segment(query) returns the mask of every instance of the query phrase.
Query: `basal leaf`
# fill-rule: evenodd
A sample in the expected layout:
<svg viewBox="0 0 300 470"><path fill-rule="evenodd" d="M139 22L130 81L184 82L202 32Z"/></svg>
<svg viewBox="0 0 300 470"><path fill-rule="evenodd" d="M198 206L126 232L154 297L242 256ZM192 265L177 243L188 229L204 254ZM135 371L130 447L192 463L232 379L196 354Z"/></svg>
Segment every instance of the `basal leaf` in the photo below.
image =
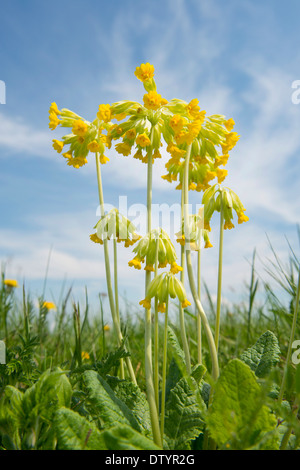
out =
<svg viewBox="0 0 300 470"><path fill-rule="evenodd" d="M128 406L117 397L112 389L102 377L94 371L86 371L83 375L84 380L88 395L89 402L93 405L93 408L102 422L104 427L108 428L116 425L117 424L127 424L140 432L141 428L136 418Z"/></svg>
<svg viewBox="0 0 300 470"><path fill-rule="evenodd" d="M72 410L62 407L55 413L54 426L57 439L57 448L60 450L107 450L107 448L102 433L97 428L94 423L88 421L88 420Z"/></svg>
<svg viewBox="0 0 300 470"><path fill-rule="evenodd" d="M276 336L270 331L266 331L258 340L255 345L245 351L239 358L248 365L255 373L258 377L262 377L266 376L277 363L280 359L280 350Z"/></svg>
<svg viewBox="0 0 300 470"><path fill-rule="evenodd" d="M193 391L190 386L187 379L182 378L170 392L166 403L165 420L165 439L170 449L181 450L190 448L190 442L200 434L204 426L204 414L205 406L201 398L199 389L197 384L194 382L195 388ZM190 381L194 381L191 377Z"/></svg>
<svg viewBox="0 0 300 470"><path fill-rule="evenodd" d="M260 386L257 381L255 374L251 371L250 367L238 359L234 359L225 366L216 385L212 404L207 417L207 425L211 435L219 447L227 447L235 449L249 449L259 445L262 438L264 438L264 448L272 448L277 446L277 435L275 431L277 422L275 418L271 413L269 408L264 403L264 397ZM267 433L270 433L268 439L266 439Z"/></svg>
<svg viewBox="0 0 300 470"><path fill-rule="evenodd" d="M114 427L108 430L103 431L102 435L108 450L159 450L159 447L156 446L153 441L132 429L131 427L124 425L119 425L121 426Z"/></svg>

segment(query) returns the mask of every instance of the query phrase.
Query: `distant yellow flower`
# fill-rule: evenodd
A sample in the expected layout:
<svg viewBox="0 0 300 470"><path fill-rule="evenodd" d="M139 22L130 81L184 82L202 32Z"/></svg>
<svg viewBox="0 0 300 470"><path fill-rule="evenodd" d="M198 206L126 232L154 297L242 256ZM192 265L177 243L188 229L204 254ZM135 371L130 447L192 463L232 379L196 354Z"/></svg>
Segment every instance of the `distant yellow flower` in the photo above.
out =
<svg viewBox="0 0 300 470"><path fill-rule="evenodd" d="M52 302L45 301L42 306L48 310L52 310L52 309L56 310L56 305Z"/></svg>
<svg viewBox="0 0 300 470"><path fill-rule="evenodd" d="M158 312L163 313L166 311L166 304L164 303L159 303L158 306Z"/></svg>
<svg viewBox="0 0 300 470"><path fill-rule="evenodd" d="M141 260L137 257L134 258L134 259L128 262L128 264L130 267L134 267L136 269L140 270L141 268Z"/></svg>
<svg viewBox="0 0 300 470"><path fill-rule="evenodd" d="M90 240L94 242L94 243L98 243L102 245L103 245L103 240L98 237L96 233L90 235Z"/></svg>
<svg viewBox="0 0 300 470"><path fill-rule="evenodd" d="M149 138L146 133L141 133L143 134L139 134L136 139L136 144L142 147L146 147L150 145L151 143L150 139Z"/></svg>
<svg viewBox="0 0 300 470"><path fill-rule="evenodd" d="M217 168L216 171L216 175L218 179L218 180L219 185L222 181L223 182L226 177L228 173L228 170L222 169Z"/></svg>
<svg viewBox="0 0 300 470"><path fill-rule="evenodd" d="M17 280L9 279L5 279L4 281L4 285L5 285L10 288L16 288L18 287L18 283Z"/></svg>
<svg viewBox="0 0 300 470"><path fill-rule="evenodd" d="M135 75L140 81L144 82L154 77L154 66L149 63L145 63L147 64L142 64L138 67L136 67L135 74Z"/></svg>
<svg viewBox="0 0 300 470"><path fill-rule="evenodd" d="M87 352L83 351L82 350L81 356L83 360L87 360L90 359L90 356Z"/></svg>
<svg viewBox="0 0 300 470"><path fill-rule="evenodd" d="M97 117L101 120L105 122L109 122L112 118L112 114L110 105L108 104L103 104L99 105L99 110L97 114Z"/></svg>
<svg viewBox="0 0 300 470"><path fill-rule="evenodd" d="M153 265L149 264L145 266L144 270L151 272L154 272L154 268Z"/></svg>
<svg viewBox="0 0 300 470"><path fill-rule="evenodd" d="M104 325L103 329L105 330L103 331L110 331L110 326L108 325Z"/></svg>
<svg viewBox="0 0 300 470"><path fill-rule="evenodd" d="M155 91L149 91L149 93L148 93L143 96L144 106L148 109L153 110L157 110L161 105L162 98L160 94L159 94Z"/></svg>
<svg viewBox="0 0 300 470"><path fill-rule="evenodd" d="M88 129L88 125L83 121L80 119L74 120L72 130L73 134L77 135L81 137L84 137Z"/></svg>

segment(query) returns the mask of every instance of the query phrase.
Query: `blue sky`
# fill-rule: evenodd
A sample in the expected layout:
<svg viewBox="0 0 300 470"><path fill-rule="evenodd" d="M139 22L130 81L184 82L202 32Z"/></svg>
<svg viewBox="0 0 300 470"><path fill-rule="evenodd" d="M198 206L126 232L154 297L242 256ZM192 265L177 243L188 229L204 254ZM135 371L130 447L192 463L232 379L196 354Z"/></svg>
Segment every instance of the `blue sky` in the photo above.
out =
<svg viewBox="0 0 300 470"><path fill-rule="evenodd" d="M50 300L57 300L63 280L72 287L75 300L83 299L85 285L92 299L105 290L105 281L102 250L90 243L89 236L96 221L97 191L94 161L91 157L87 166L79 170L69 168L52 147L52 139L60 137L59 131L50 131L48 127L48 110L51 102L73 110L89 120L93 119L100 103L109 103L123 99L142 100L143 88L134 75L134 69L144 61L155 65L155 76L158 90L166 99L179 98L187 100L198 97L201 108L209 114L219 113L235 119L237 131L241 137L229 160L226 184L238 193L246 208L251 221L225 233L224 294L226 298L243 299L243 282L250 279L249 263L254 247L263 261L270 255L266 233L281 257L287 261L287 236L297 253L298 245L296 226L299 222L300 126L300 106L292 102L292 82L300 79L299 20L300 6L298 1L181 0L150 1L114 0L107 2L100 0L65 0L46 2L32 0L1 2L0 61L0 79L6 83L6 104L0 104L0 193L1 207L0 230L0 261L5 264L7 276L22 280L35 296L41 293L50 249L51 253L46 294ZM145 187L146 167L139 162L115 155L112 150L111 161L103 169L105 200L117 206L119 195L127 195L129 204L146 201ZM143 296L144 281L143 274L127 267L131 252L120 249L120 291L135 303ZM203 275L213 295L216 291L217 253L217 220L211 237L215 247L203 254ZM160 161L154 170L154 202L176 203L179 194L160 178L164 166Z"/></svg>

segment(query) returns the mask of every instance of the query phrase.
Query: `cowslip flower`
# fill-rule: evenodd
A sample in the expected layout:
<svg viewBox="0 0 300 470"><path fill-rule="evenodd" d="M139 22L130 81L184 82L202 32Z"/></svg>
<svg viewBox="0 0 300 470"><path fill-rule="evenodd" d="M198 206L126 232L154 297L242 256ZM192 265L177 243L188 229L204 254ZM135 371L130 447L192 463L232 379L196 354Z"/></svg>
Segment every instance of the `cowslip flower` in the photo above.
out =
<svg viewBox="0 0 300 470"><path fill-rule="evenodd" d="M144 63L137 67L136 66L135 75L140 81L144 82L154 77L154 66L149 63L144 64Z"/></svg>
<svg viewBox="0 0 300 470"><path fill-rule="evenodd" d="M106 123L110 121L112 117L112 113L111 108L109 104L101 104L100 106L99 104L99 109L97 115L98 119Z"/></svg>
<svg viewBox="0 0 300 470"><path fill-rule="evenodd" d="M162 98L160 94L159 94L155 91L149 91L148 93L143 96L143 99L145 108L149 109L150 110L156 110L161 106L162 102Z"/></svg>
<svg viewBox="0 0 300 470"><path fill-rule="evenodd" d="M182 282L170 271L157 275L150 283L147 290L145 299L142 300L138 303L142 306L147 309L151 309L151 300L154 296L158 299L160 306L160 311L164 311L164 307L168 298L170 297L173 299L177 298L181 304L184 309L191 304L187 299L186 291Z"/></svg>
<svg viewBox="0 0 300 470"><path fill-rule="evenodd" d="M110 240L111 238L116 239L118 243L123 242L125 247L128 247L135 244L140 238L136 231L135 227L130 220L125 217L115 208L114 208L102 217L95 226L96 232L90 236L91 241L102 244L104 239Z"/></svg>

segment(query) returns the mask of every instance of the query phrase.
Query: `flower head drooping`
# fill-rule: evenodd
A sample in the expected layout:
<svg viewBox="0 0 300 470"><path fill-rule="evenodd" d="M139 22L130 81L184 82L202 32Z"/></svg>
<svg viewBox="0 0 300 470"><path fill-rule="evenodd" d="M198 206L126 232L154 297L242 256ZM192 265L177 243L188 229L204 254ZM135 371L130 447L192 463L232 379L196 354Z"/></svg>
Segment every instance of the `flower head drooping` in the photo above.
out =
<svg viewBox="0 0 300 470"><path fill-rule="evenodd" d="M120 214L117 209L113 209L99 220L95 227L96 233L90 235L90 239L95 243L103 244L104 239L110 240L112 238L116 239L118 243L123 242L125 247L128 247L135 244L141 237L136 233L134 225L127 218Z"/></svg>
<svg viewBox="0 0 300 470"><path fill-rule="evenodd" d="M134 259L129 262L129 266L135 267L137 269L141 269L141 263L145 263L145 271L154 271L154 267L156 256L156 247L158 242L158 268L164 268L169 264L173 272L181 270L181 267L176 264L177 255L174 247L167 233L162 228L153 230L141 239L133 250L136 255Z"/></svg>
<svg viewBox="0 0 300 470"><path fill-rule="evenodd" d="M151 282L148 287L145 298L140 303L143 307L149 309L151 306L151 300L154 296L159 300L160 311L165 312L165 305L169 296L173 299L177 298L181 304L184 309L191 304L187 299L186 291L182 282L176 277L172 271L169 272L165 272L156 276Z"/></svg>
<svg viewBox="0 0 300 470"><path fill-rule="evenodd" d="M204 223L209 226L210 220L212 216L215 211L220 212L222 203L223 214L224 218L224 229L230 229L234 228L233 219L233 211L235 211L238 217L238 223L240 224L249 220L249 217L245 215L245 209L236 193L229 188L224 188L217 184L216 184L205 192L202 199L202 203L204 204Z"/></svg>

